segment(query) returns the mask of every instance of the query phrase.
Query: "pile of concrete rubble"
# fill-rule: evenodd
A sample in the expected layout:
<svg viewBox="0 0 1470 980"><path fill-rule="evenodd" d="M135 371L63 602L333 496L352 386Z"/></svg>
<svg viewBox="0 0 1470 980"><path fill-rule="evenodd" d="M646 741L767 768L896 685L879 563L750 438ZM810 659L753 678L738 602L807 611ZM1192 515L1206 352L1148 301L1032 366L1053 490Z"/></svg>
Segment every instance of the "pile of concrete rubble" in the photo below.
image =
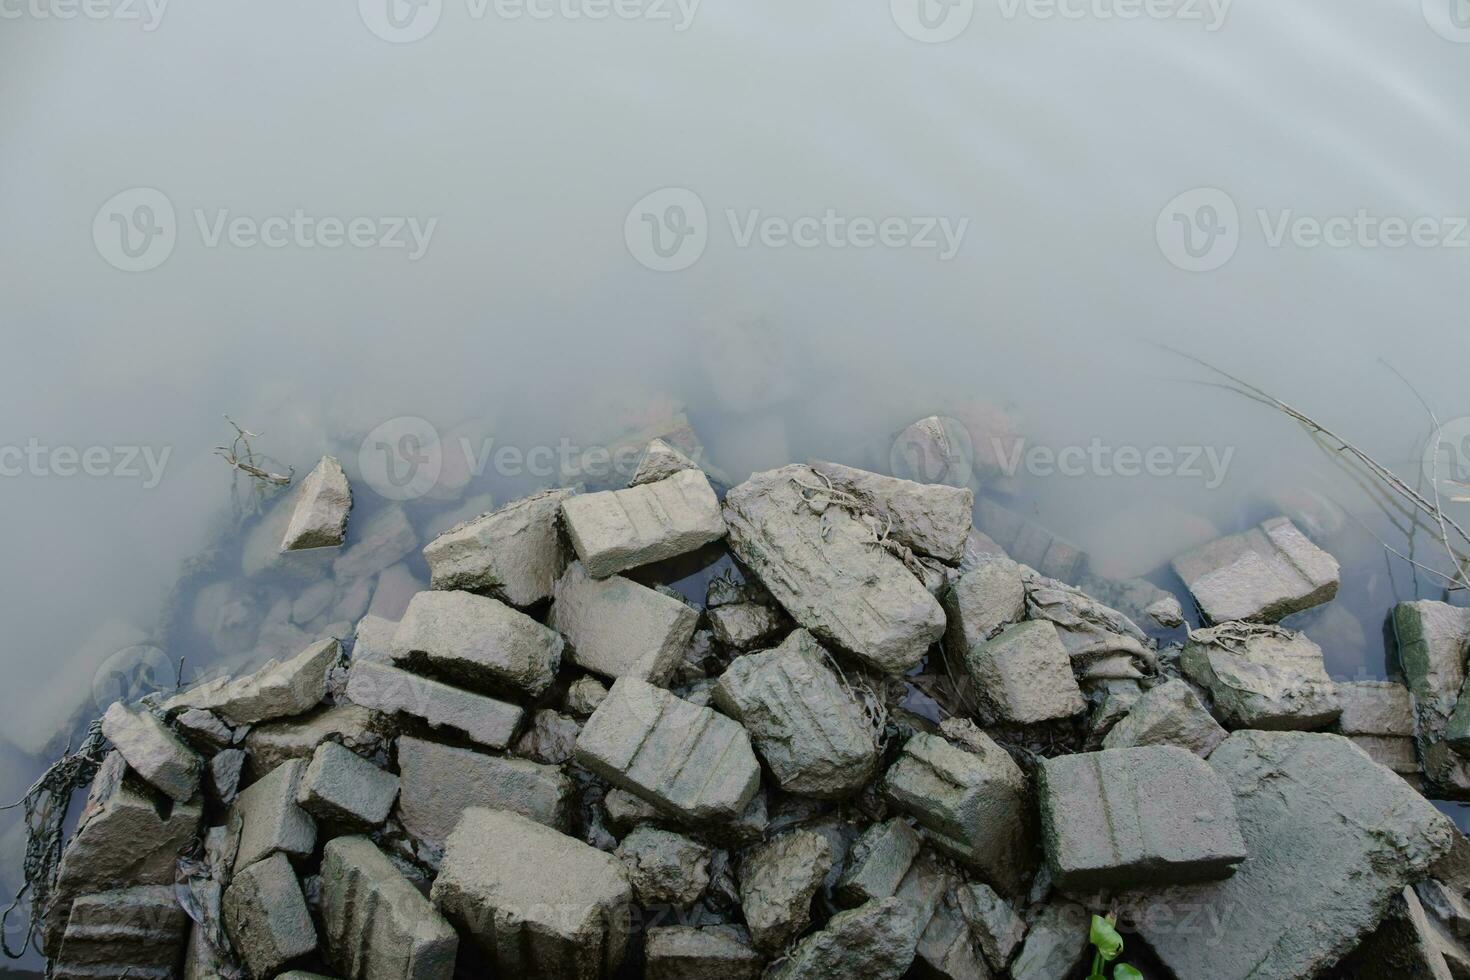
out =
<svg viewBox="0 0 1470 980"><path fill-rule="evenodd" d="M1333 683L1315 642L1277 622L1335 596L1338 564L1283 517L1180 556L1174 566L1207 624L1175 644L1158 640L1184 619L1176 599L1146 582L1123 589L1135 619L1075 588L1077 553L987 500L979 508L991 537L973 528L974 493L819 462L758 473L720 498L705 473L675 447L655 441L626 489L544 491L444 531L422 549L432 577L396 618L363 615L350 637L325 638L253 672L107 710L102 729L110 744L45 910L44 946L55 978L600 978L1080 978L1088 971L1090 914L1113 913L1147 976L1230 980L1321 977L1470 977L1470 844L1424 796L1470 798L1469 613L1439 602L1406 602L1393 613L1407 686L1392 682ZM353 497L342 469L328 456L299 489L281 550L342 547ZM712 578L702 607L655 581L658 564L708 548L727 549L739 574ZM914 691L943 689L947 711L915 711Z"/></svg>

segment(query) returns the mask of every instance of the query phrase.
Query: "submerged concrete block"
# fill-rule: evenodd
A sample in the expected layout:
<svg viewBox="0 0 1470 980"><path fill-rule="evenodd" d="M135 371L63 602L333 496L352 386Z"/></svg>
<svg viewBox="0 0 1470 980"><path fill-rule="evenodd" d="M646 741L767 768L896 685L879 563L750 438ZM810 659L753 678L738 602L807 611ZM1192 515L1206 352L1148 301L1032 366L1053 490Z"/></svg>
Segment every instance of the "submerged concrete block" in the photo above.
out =
<svg viewBox="0 0 1470 980"><path fill-rule="evenodd" d="M1278 517L1240 534L1230 535L1183 554L1173 561L1173 568L1188 587L1207 620L1214 623L1237 621L1275 622L1289 615L1327 601L1336 596L1339 580L1339 566L1334 558L1307 539L1288 518Z"/></svg>

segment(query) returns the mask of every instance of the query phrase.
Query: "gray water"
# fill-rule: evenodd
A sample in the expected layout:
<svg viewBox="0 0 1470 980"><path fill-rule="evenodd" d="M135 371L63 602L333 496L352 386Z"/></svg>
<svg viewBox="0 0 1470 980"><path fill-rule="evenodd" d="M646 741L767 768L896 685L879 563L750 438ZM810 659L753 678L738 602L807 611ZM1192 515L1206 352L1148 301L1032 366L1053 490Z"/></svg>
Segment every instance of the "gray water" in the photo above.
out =
<svg viewBox="0 0 1470 980"><path fill-rule="evenodd" d="M453 447L591 447L682 409L729 478L810 455L874 464L907 423L938 411L963 421L983 453L996 432L1002 447L1163 449L1167 475L1122 476L1088 461L1075 476L1032 464L991 489L1086 550L1105 574L1155 576L1179 550L1323 495L1347 512L1318 538L1345 566L1339 612L1318 632L1336 676L1384 675L1383 618L1394 600L1442 591L1382 547L1408 548L1373 497L1279 413L1207 384L1209 372L1157 346L1180 348L1278 393L1415 481L1430 423L1399 370L1446 421L1470 415L1464 363L1470 9L1460 0L1308 0L1187 5L1170 17L1105 18L1112 5L1069 4L1079 19L1001 0L944 8L880 3L626 3L605 19L569 16L596 6L482 6L439 0L386 17L384 4L93 5L104 16L57 19L69 0L8 0L0 30L0 312L9 351L0 399L4 561L0 796L18 796L60 734L107 689L105 666L152 647L193 673L230 660L193 629L200 590L244 602L242 630L302 589L289 578L244 579L231 469L211 451L232 437L224 413L262 435L253 443L302 476L323 452L339 453L354 473L366 434L424 418ZM403 506L420 539L447 513L558 481L491 464L466 486L455 478ZM1470 479L1462 429L1447 425L1441 473ZM390 503L359 479L354 529ZM179 587L181 562L211 547L216 563ZM8 875L20 839L10 818L0 828ZM410 554L399 586L424 570Z"/></svg>

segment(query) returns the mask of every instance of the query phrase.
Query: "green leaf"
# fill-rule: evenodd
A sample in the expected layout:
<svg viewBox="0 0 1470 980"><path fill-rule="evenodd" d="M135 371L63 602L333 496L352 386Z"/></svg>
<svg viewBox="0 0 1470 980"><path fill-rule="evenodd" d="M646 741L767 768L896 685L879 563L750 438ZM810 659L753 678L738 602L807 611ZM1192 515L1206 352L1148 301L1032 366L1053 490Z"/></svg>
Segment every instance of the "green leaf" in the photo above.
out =
<svg viewBox="0 0 1470 980"><path fill-rule="evenodd" d="M1122 952L1124 945L1123 940L1112 924L1104 917L1093 915L1091 921L1090 940L1105 960L1110 961L1116 958Z"/></svg>
<svg viewBox="0 0 1470 980"><path fill-rule="evenodd" d="M1105 976L1099 973L1093 973L1088 976L1085 980L1108 980Z"/></svg>
<svg viewBox="0 0 1470 980"><path fill-rule="evenodd" d="M1131 965L1124 963L1118 963L1114 969L1114 980L1144 980L1143 974Z"/></svg>

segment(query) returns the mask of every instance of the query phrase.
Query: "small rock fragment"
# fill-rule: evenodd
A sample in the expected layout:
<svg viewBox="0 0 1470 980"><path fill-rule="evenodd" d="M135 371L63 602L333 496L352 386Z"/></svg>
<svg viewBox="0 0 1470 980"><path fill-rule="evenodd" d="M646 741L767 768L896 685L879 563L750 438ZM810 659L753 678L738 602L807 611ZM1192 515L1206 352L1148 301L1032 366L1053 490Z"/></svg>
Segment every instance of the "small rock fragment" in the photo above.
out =
<svg viewBox="0 0 1470 980"><path fill-rule="evenodd" d="M709 883L710 850L685 836L643 825L623 839L615 854L624 864L638 902L646 906L668 904L687 906L698 900Z"/></svg>
<svg viewBox="0 0 1470 980"><path fill-rule="evenodd" d="M585 675L569 684L563 704L566 711L578 718L585 718L591 715L606 697L607 687L595 678Z"/></svg>
<svg viewBox="0 0 1470 980"><path fill-rule="evenodd" d="M298 788L297 803L315 818L342 828L364 830L379 826L386 820L398 793L399 778L335 743L328 742L319 747L305 770Z"/></svg>
<svg viewBox="0 0 1470 980"><path fill-rule="evenodd" d="M119 701L109 706L102 720L102 732L128 763L143 779L175 800L182 802L189 800L198 792L203 765L201 758L149 711L130 708Z"/></svg>
<svg viewBox="0 0 1470 980"><path fill-rule="evenodd" d="M225 749L218 752L210 759L209 768L210 786L215 799L224 806L229 806L237 796L248 753L240 749Z"/></svg>
<svg viewBox="0 0 1470 980"><path fill-rule="evenodd" d="M620 836L627 834L640 824L657 821L664 817L664 812L654 805L623 789L613 788L606 793L603 801L609 827Z"/></svg>
<svg viewBox="0 0 1470 980"><path fill-rule="evenodd" d="M731 930L716 927L703 929L684 926L661 926L649 929L645 938L646 980L759 980L765 962L759 953L735 937Z"/></svg>
<svg viewBox="0 0 1470 980"><path fill-rule="evenodd" d="M745 730L738 723L710 709L699 707L642 681L627 676L617 681L579 735L575 757L579 764L612 783L694 822L732 820L741 816L759 788L759 767Z"/></svg>
<svg viewBox="0 0 1470 980"><path fill-rule="evenodd" d="M230 746L234 739L234 731L211 712L199 709L188 709L177 715L173 720L179 732L197 748L207 751L215 751Z"/></svg>
<svg viewBox="0 0 1470 980"><path fill-rule="evenodd" d="M854 907L876 899L894 896L923 844L921 839L904 818L894 818L882 823L874 824L865 830L849 851L846 868L836 888L837 897L847 907Z"/></svg>
<svg viewBox="0 0 1470 980"><path fill-rule="evenodd" d="M660 482L684 470L696 470L700 468L695 461L678 449L662 439L654 439L648 443L639 460L628 486L636 486Z"/></svg>
<svg viewBox="0 0 1470 980"><path fill-rule="evenodd" d="M231 680L223 678L204 683L167 701L163 707L169 711L193 708L211 710L233 726L248 725L285 716L300 714L313 708L326 696L327 670L340 659L341 649L337 640L329 638L313 644L294 657L283 662L270 661L252 674Z"/></svg>
<svg viewBox="0 0 1470 980"><path fill-rule="evenodd" d="M1277 622L1285 616L1330 601L1336 594L1339 582L1339 567L1336 560L1305 537L1288 518L1278 517L1240 534L1224 537L1175 558L1172 566L1193 595L1204 616L1213 624L1235 621Z"/></svg>
<svg viewBox="0 0 1470 980"><path fill-rule="evenodd" d="M1115 725L1102 741L1102 746L1109 749L1153 745L1177 745L1206 758L1228 734L1205 708L1192 687L1184 680L1172 679L1143 695L1133 706L1127 715Z"/></svg>
<svg viewBox="0 0 1470 980"><path fill-rule="evenodd" d="M1046 906L1028 932L1023 946L1011 969L1012 980L1056 980L1077 974L1084 962L1088 948L1090 916L1082 906L1071 903L1053 903Z"/></svg>
<svg viewBox="0 0 1470 980"><path fill-rule="evenodd" d="M1326 670L1322 649L1304 635L1275 626L1236 622L1192 632L1181 656L1181 668L1189 679L1210 691L1218 715L1231 727L1271 730L1311 730L1327 726L1342 712L1334 684Z"/></svg>
<svg viewBox="0 0 1470 980"><path fill-rule="evenodd" d="M548 622L567 640L569 661L583 668L611 678L631 677L657 684L665 682L685 653L698 621L698 612L679 600L620 576L597 580L588 575L580 563L573 562L555 586L555 598Z"/></svg>
<svg viewBox="0 0 1470 980"><path fill-rule="evenodd" d="M920 554L930 556L950 564L959 563L972 525L973 490L933 483L921 483L826 462L811 462L810 467L839 493L849 495L863 512L878 518L892 539Z"/></svg>
<svg viewBox="0 0 1470 980"><path fill-rule="evenodd" d="M574 493L570 490L556 489L537 493L455 527L433 539L422 551L431 571L431 587L436 590L460 590L492 596L522 610L550 598L555 583L566 567L568 556L559 536L558 521L562 503Z"/></svg>
<svg viewBox="0 0 1470 980"><path fill-rule="evenodd" d="M456 734L477 744L492 749L504 749L509 745L520 725L525 711L520 706L468 691L388 665L369 660L354 662L348 677L347 697L357 705L384 713L404 715L420 720L431 728Z"/></svg>
<svg viewBox="0 0 1470 980"><path fill-rule="evenodd" d="M1086 702L1073 674L1071 662L1054 625L1045 621L1020 623L1006 628L993 639L970 648L964 656L965 667L976 686L976 695L984 711L998 721L1019 724L1028 724L1071 717L1086 710Z"/></svg>
<svg viewBox="0 0 1470 980"><path fill-rule="evenodd" d="M780 612L767 606L754 603L725 604L709 611L708 616L714 637L722 644L736 650L752 649L779 632L788 622Z"/></svg>
<svg viewBox="0 0 1470 980"><path fill-rule="evenodd" d="M531 724L516 743L515 754L543 764L558 765L570 761L574 755L576 740L582 726L574 719L550 709L540 709L533 714Z"/></svg>
<svg viewBox="0 0 1470 980"><path fill-rule="evenodd" d="M812 899L832 865L834 859L826 838L810 831L798 830L780 836L751 850L741 861L739 879L741 906L755 945L769 954L778 953L809 925Z"/></svg>
<svg viewBox="0 0 1470 980"><path fill-rule="evenodd" d="M344 541L352 497L347 478L338 460L331 456L323 456L317 465L300 485L294 509L281 546L281 551L289 551L338 546Z"/></svg>
<svg viewBox="0 0 1470 980"><path fill-rule="evenodd" d="M281 765L240 793L232 808L232 815L240 819L241 831L235 868L245 869L277 852L303 859L311 856L315 847L317 829L313 818L297 804L299 788L307 763L301 760L292 760Z"/></svg>
<svg viewBox="0 0 1470 980"><path fill-rule="evenodd" d="M313 951L317 945L317 935L298 881L287 857L280 853L250 865L234 875L233 882L224 894L222 908L225 927L235 949L255 977L271 977L290 961Z"/></svg>
<svg viewBox="0 0 1470 980"><path fill-rule="evenodd" d="M802 940L774 975L774 980L837 980L860 976L868 980L897 980L911 964L915 954L916 938L912 930L909 910L900 899L891 898L839 913L831 918L824 928Z"/></svg>
<svg viewBox="0 0 1470 980"><path fill-rule="evenodd" d="M620 490L571 496L562 501L562 513L567 532L588 575L600 579L632 568L684 554L725 536L726 528L719 502L706 476L699 470L682 470L661 481Z"/></svg>
<svg viewBox="0 0 1470 980"><path fill-rule="evenodd" d="M516 814L498 810L470 809L449 837L440 873L431 890L432 903L477 942L492 959L497 976L602 978L614 975L625 956L632 892L621 864L614 857Z"/></svg>
<svg viewBox="0 0 1470 980"><path fill-rule="evenodd" d="M415 595L394 634L392 653L395 664L411 671L431 675L483 693L539 696L551 685L561 661L563 638L533 619L495 599L464 592L429 591Z"/></svg>

